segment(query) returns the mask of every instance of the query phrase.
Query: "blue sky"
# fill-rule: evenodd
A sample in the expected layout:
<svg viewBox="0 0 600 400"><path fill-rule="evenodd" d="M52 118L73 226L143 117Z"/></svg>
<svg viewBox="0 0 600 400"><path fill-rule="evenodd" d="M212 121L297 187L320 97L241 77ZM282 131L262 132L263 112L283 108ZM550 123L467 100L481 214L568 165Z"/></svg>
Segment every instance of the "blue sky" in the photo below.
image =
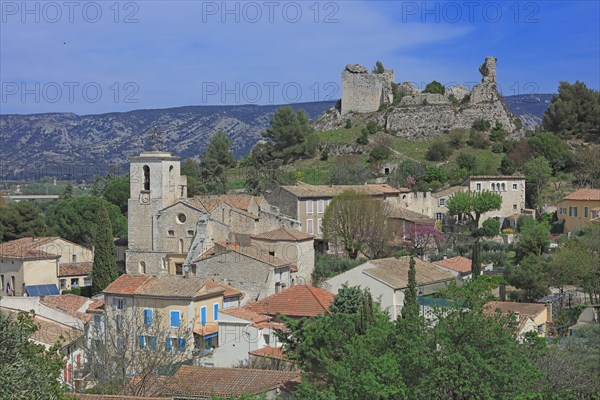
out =
<svg viewBox="0 0 600 400"><path fill-rule="evenodd" d="M600 89L600 1L505 1L501 2L471 1L430 2L416 1L244 1L86 1L26 2L1 0L0 5L0 113L70 112L88 114L190 105L268 104L335 99L340 97L340 74L347 63L359 63L371 68L377 59L395 70L396 81L410 81L422 85L434 79L446 84L461 83L472 85L480 80L478 67L487 55L498 57L498 82L503 95L554 92L560 80L581 80L594 89Z"/></svg>

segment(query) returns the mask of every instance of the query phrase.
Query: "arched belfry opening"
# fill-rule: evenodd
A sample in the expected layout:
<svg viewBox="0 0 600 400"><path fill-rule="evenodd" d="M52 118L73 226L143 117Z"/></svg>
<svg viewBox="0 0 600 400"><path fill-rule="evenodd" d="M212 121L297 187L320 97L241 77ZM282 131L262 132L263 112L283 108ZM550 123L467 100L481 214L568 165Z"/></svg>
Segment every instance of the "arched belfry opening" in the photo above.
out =
<svg viewBox="0 0 600 400"><path fill-rule="evenodd" d="M144 190L150 190L150 170L149 166L145 165L143 167L144 180L143 181L144 186Z"/></svg>

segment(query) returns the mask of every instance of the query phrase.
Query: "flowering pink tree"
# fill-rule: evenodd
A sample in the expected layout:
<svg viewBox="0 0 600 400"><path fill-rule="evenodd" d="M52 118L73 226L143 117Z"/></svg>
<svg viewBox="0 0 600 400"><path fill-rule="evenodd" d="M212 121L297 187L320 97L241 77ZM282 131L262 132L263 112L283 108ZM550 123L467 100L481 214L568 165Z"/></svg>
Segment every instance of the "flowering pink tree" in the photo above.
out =
<svg viewBox="0 0 600 400"><path fill-rule="evenodd" d="M443 237L442 233L434 226L428 225L422 225L412 224L407 230L406 235L415 251L418 255L422 256L425 251L429 246L438 245L441 241Z"/></svg>

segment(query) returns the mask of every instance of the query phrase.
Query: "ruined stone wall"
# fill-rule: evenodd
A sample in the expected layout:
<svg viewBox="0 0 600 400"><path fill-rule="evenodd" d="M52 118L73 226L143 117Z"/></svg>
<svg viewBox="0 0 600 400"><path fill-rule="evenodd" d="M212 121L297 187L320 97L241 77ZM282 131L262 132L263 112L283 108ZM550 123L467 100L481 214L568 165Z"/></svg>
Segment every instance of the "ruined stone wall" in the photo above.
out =
<svg viewBox="0 0 600 400"><path fill-rule="evenodd" d="M391 85L394 80L394 72L387 69L384 73L378 74L369 73L365 67L356 64L351 65L347 65L341 76L342 88L341 115L344 115L351 112L360 113L366 113L378 111L382 104L390 104L393 100L392 89Z"/></svg>

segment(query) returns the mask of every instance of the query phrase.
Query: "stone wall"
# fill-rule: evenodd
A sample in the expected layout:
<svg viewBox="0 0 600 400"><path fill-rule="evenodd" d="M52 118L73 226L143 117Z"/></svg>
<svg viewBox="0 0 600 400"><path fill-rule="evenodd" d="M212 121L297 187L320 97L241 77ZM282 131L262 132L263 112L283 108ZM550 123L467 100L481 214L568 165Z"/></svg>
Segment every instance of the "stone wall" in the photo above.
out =
<svg viewBox="0 0 600 400"><path fill-rule="evenodd" d="M394 82L394 74L393 70L387 70L380 74L373 74L368 72L366 68L357 64L348 64L342 73L342 91L341 112L342 116L350 112L361 113L377 112L382 104L392 104L393 98L391 83Z"/></svg>

